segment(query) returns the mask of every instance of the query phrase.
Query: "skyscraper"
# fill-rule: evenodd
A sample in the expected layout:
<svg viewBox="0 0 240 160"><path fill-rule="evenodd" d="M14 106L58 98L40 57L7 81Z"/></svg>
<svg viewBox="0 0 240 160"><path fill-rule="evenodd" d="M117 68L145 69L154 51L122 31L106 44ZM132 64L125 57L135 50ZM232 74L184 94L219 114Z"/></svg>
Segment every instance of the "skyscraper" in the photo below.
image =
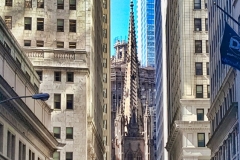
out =
<svg viewBox="0 0 240 160"><path fill-rule="evenodd" d="M10 0L0 1L1 15L31 61L40 78L41 83L40 88L40 92L46 92L50 93L50 98L47 102L53 110L51 120L51 125L50 130L59 141L67 144L64 148L54 153L53 157L60 160L71 159L97 159L101 160L106 159L110 159L110 148L111 143L110 132L111 128L110 123L110 81L105 80L110 78L110 73L109 26L109 0L96 1L84 0L71 0L67 1L61 0L20 0L16 1Z"/></svg>
<svg viewBox="0 0 240 160"><path fill-rule="evenodd" d="M155 65L155 45L154 30L155 32L154 25L154 0L138 0L137 6L138 24L138 30L137 28L138 34L137 32L138 38L138 53L140 56L141 65L144 67L150 66L154 67Z"/></svg>
<svg viewBox="0 0 240 160"><path fill-rule="evenodd" d="M204 0L187 0L183 1L169 0L167 8L167 32L166 30L167 40L166 42L167 46L167 91L168 95L167 99L168 107L168 139L166 147L169 153L169 159L210 159L210 151L206 146L207 141L208 143L210 128L210 124L206 115L210 105L209 67L208 38L208 17L206 6Z"/></svg>

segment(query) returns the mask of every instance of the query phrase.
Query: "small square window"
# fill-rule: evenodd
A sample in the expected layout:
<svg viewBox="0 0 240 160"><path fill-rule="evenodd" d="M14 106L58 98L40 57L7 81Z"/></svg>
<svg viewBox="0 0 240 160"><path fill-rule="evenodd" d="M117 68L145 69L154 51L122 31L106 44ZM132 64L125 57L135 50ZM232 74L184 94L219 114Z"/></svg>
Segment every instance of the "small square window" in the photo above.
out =
<svg viewBox="0 0 240 160"><path fill-rule="evenodd" d="M69 0L69 10L76 10L76 0Z"/></svg>
<svg viewBox="0 0 240 160"><path fill-rule="evenodd" d="M203 75L202 64L202 62L195 62L195 71L196 73L194 74L199 75Z"/></svg>
<svg viewBox="0 0 240 160"><path fill-rule="evenodd" d="M44 18L37 18L37 30L40 31L44 31Z"/></svg>
<svg viewBox="0 0 240 160"><path fill-rule="evenodd" d="M197 109L197 121L203 121L204 119L204 109Z"/></svg>
<svg viewBox="0 0 240 160"><path fill-rule="evenodd" d="M37 8L44 8L44 0L37 0Z"/></svg>
<svg viewBox="0 0 240 160"><path fill-rule="evenodd" d="M197 135L198 139L198 147L205 147L205 133L198 133L198 137Z"/></svg>
<svg viewBox="0 0 240 160"><path fill-rule="evenodd" d="M73 139L73 127L66 127L66 139Z"/></svg>
<svg viewBox="0 0 240 160"><path fill-rule="evenodd" d="M12 16L5 16L5 20L6 26L9 28L7 29L12 29Z"/></svg>
<svg viewBox="0 0 240 160"><path fill-rule="evenodd" d="M57 44L57 48L64 48L64 42L59 42L58 40Z"/></svg>
<svg viewBox="0 0 240 160"><path fill-rule="evenodd" d="M66 160L73 160L73 152L66 152Z"/></svg>
<svg viewBox="0 0 240 160"><path fill-rule="evenodd" d="M194 31L202 31L201 23L201 19L199 18L194 18Z"/></svg>
<svg viewBox="0 0 240 160"><path fill-rule="evenodd" d="M42 81L42 76L43 72L41 71L36 71L39 77L39 80Z"/></svg>
<svg viewBox="0 0 240 160"><path fill-rule="evenodd" d="M203 98L203 85L196 85L196 98Z"/></svg>
<svg viewBox="0 0 240 160"><path fill-rule="evenodd" d="M76 20L69 20L69 32L76 32Z"/></svg>
<svg viewBox="0 0 240 160"><path fill-rule="evenodd" d="M202 53L202 40L195 40L195 53Z"/></svg>
<svg viewBox="0 0 240 160"><path fill-rule="evenodd" d="M61 109L61 94L54 94L54 109Z"/></svg>
<svg viewBox="0 0 240 160"><path fill-rule="evenodd" d="M64 0L57 0L57 9L64 9Z"/></svg>
<svg viewBox="0 0 240 160"><path fill-rule="evenodd" d="M54 74L54 81L61 81L61 72L59 71L55 71Z"/></svg>
<svg viewBox="0 0 240 160"><path fill-rule="evenodd" d="M76 42L69 42L69 48L76 48Z"/></svg>
<svg viewBox="0 0 240 160"><path fill-rule="evenodd" d="M55 138L60 139L61 137L61 128L59 127L53 127L53 133Z"/></svg>
<svg viewBox="0 0 240 160"><path fill-rule="evenodd" d="M73 94L67 94L66 98L67 96L67 99L66 102L67 100L66 109L73 109Z"/></svg>
<svg viewBox="0 0 240 160"><path fill-rule="evenodd" d="M31 46L31 40L24 40L24 46Z"/></svg>
<svg viewBox="0 0 240 160"><path fill-rule="evenodd" d="M36 41L36 46L39 47L44 47L44 41L38 41L40 40Z"/></svg>
<svg viewBox="0 0 240 160"><path fill-rule="evenodd" d="M32 0L25 0L25 8L32 8Z"/></svg>
<svg viewBox="0 0 240 160"><path fill-rule="evenodd" d="M64 19L57 19L57 32L64 32Z"/></svg>
<svg viewBox="0 0 240 160"><path fill-rule="evenodd" d="M30 17L24 17L24 29L27 30L31 30L32 20L32 18Z"/></svg>
<svg viewBox="0 0 240 160"><path fill-rule="evenodd" d="M74 82L74 72L67 72L67 82Z"/></svg>
<svg viewBox="0 0 240 160"><path fill-rule="evenodd" d="M5 6L12 6L12 0L5 0Z"/></svg>
<svg viewBox="0 0 240 160"><path fill-rule="evenodd" d="M53 155L53 160L60 160L60 152L54 152Z"/></svg>

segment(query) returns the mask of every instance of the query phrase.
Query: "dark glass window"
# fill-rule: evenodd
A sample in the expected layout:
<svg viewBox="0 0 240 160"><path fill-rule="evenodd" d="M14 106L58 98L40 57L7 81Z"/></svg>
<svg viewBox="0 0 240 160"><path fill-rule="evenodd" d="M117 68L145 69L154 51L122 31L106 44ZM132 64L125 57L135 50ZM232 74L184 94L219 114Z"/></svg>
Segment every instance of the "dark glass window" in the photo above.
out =
<svg viewBox="0 0 240 160"><path fill-rule="evenodd" d="M57 0L57 9L64 9L64 0Z"/></svg>
<svg viewBox="0 0 240 160"><path fill-rule="evenodd" d="M59 48L64 48L64 42L59 42L59 40L56 44L56 47Z"/></svg>
<svg viewBox="0 0 240 160"><path fill-rule="evenodd" d="M74 72L67 72L67 82L74 82Z"/></svg>
<svg viewBox="0 0 240 160"><path fill-rule="evenodd" d="M203 98L203 85L196 85L196 98Z"/></svg>
<svg viewBox="0 0 240 160"><path fill-rule="evenodd" d="M41 41L37 40L36 42L36 46L39 47L44 47L44 41Z"/></svg>
<svg viewBox="0 0 240 160"><path fill-rule="evenodd" d="M31 40L24 40L24 46L31 46Z"/></svg>
<svg viewBox="0 0 240 160"><path fill-rule="evenodd" d="M5 0L5 6L12 6L12 0Z"/></svg>
<svg viewBox="0 0 240 160"><path fill-rule="evenodd" d="M205 18L205 31L208 31L208 18Z"/></svg>
<svg viewBox="0 0 240 160"><path fill-rule="evenodd" d="M197 135L198 139L198 147L205 147L205 133L198 133L198 137Z"/></svg>
<svg viewBox="0 0 240 160"><path fill-rule="evenodd" d="M197 121L203 121L204 119L204 109L197 109Z"/></svg>
<svg viewBox="0 0 240 160"><path fill-rule="evenodd" d="M25 0L25 8L32 8L32 0Z"/></svg>
<svg viewBox="0 0 240 160"><path fill-rule="evenodd" d="M39 77L39 80L42 81L42 77L43 73L42 71L36 71Z"/></svg>
<svg viewBox="0 0 240 160"><path fill-rule="evenodd" d="M199 75L203 75L202 64L202 62L195 62L195 71L196 73L194 74Z"/></svg>
<svg viewBox="0 0 240 160"><path fill-rule="evenodd" d="M210 85L207 85L207 98L210 98Z"/></svg>
<svg viewBox="0 0 240 160"><path fill-rule="evenodd" d="M76 20L69 20L69 32L76 32Z"/></svg>
<svg viewBox="0 0 240 160"><path fill-rule="evenodd" d="M194 9L201 9L201 0L194 0Z"/></svg>
<svg viewBox="0 0 240 160"><path fill-rule="evenodd" d="M44 18L37 18L37 30L40 31L44 31Z"/></svg>
<svg viewBox="0 0 240 160"><path fill-rule="evenodd" d="M194 18L194 31L202 31L201 23L201 19L199 18Z"/></svg>
<svg viewBox="0 0 240 160"><path fill-rule="evenodd" d="M32 20L32 18L30 17L24 17L24 29L27 30L31 30Z"/></svg>
<svg viewBox="0 0 240 160"><path fill-rule="evenodd" d="M67 100L66 108L69 109L73 109L73 96L74 98L73 94L67 94L66 98L67 96L66 102Z"/></svg>
<svg viewBox="0 0 240 160"><path fill-rule="evenodd" d="M54 94L54 109L61 109L61 94Z"/></svg>
<svg viewBox="0 0 240 160"><path fill-rule="evenodd" d="M44 0L38 0L37 3L37 8L44 8Z"/></svg>
<svg viewBox="0 0 240 160"><path fill-rule="evenodd" d="M195 40L195 53L202 53L202 40Z"/></svg>
<svg viewBox="0 0 240 160"><path fill-rule="evenodd" d="M207 39L206 42L206 53L209 53L209 44Z"/></svg>
<svg viewBox="0 0 240 160"><path fill-rule="evenodd" d="M54 81L61 81L61 72L59 71L55 71L54 74Z"/></svg>
<svg viewBox="0 0 240 160"><path fill-rule="evenodd" d="M76 48L76 42L69 42L69 48Z"/></svg>
<svg viewBox="0 0 240 160"><path fill-rule="evenodd" d="M57 32L64 32L64 19L57 19Z"/></svg>
<svg viewBox="0 0 240 160"><path fill-rule="evenodd" d="M73 152L66 152L66 160L73 160Z"/></svg>
<svg viewBox="0 0 240 160"><path fill-rule="evenodd" d="M209 75L209 62L206 62L206 74Z"/></svg>
<svg viewBox="0 0 240 160"><path fill-rule="evenodd" d="M69 0L69 10L76 10L76 0Z"/></svg>
<svg viewBox="0 0 240 160"><path fill-rule="evenodd" d="M60 139L61 135L61 128L59 127L53 127L53 133L55 138Z"/></svg>
<svg viewBox="0 0 240 160"><path fill-rule="evenodd" d="M66 139L73 139L73 127L66 127Z"/></svg>

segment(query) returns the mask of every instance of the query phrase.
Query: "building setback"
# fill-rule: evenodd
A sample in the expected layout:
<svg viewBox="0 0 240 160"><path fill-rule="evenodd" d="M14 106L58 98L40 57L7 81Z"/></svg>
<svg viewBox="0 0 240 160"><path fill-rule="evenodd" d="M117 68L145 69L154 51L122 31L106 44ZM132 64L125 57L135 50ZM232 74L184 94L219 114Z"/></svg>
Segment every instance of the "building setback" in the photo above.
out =
<svg viewBox="0 0 240 160"><path fill-rule="evenodd" d="M240 94L239 91L239 87L240 82L239 75L239 71L227 65L222 64L221 61L220 47L225 26L226 21L239 35L240 31L239 25L238 25L216 7L213 3L213 1L209 1L208 9L209 21L209 25L210 65L211 89L211 106L207 115L210 122L211 128L210 133L210 137L209 141L207 145L211 150L211 160L217 160L226 159L230 160L239 159L239 122L239 118L240 113L238 107ZM239 15L240 1L221 1L217 1L217 4L233 17L240 22L240 13Z"/></svg>
<svg viewBox="0 0 240 160"><path fill-rule="evenodd" d="M110 2L107 0L100 1L80 0L37 0L20 0L16 1L10 0L5 0L0 2L1 15L21 46L31 61L40 78L40 92L46 92L50 94L50 99L46 102L53 110L51 118L51 126L50 130L59 142L67 144L64 148L54 153L53 158L58 160L73 159L79 159L83 160L92 159L110 159L111 140L110 133L111 129L110 122L110 81L104 81L104 79L110 79L110 58L109 41L110 35L109 6Z"/></svg>
<svg viewBox="0 0 240 160"><path fill-rule="evenodd" d="M210 159L210 151L206 146L209 138L210 124L206 115L210 105L209 67L208 38L208 23L207 5L204 0L198 1L187 0L183 1L169 0L167 7L167 21L166 26L167 30L166 32L167 38L166 43L167 47L167 89L168 101L167 99L168 107L168 140L165 148L168 150L170 160L192 159L196 160L197 159Z"/></svg>

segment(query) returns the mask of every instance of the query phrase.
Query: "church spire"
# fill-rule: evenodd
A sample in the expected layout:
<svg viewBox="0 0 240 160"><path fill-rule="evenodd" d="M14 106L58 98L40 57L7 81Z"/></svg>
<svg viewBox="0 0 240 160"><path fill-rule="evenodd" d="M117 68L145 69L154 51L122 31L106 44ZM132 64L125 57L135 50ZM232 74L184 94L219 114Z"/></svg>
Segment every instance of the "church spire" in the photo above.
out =
<svg viewBox="0 0 240 160"><path fill-rule="evenodd" d="M133 3L131 0L130 5L130 16L129 23L128 44L128 49L126 65L124 84L124 90L123 103L124 113L128 119L129 123L128 129L127 133L134 133L131 135L137 135L143 131L143 112L140 99L139 88L139 63L137 55L136 35L135 34L135 25L134 20Z"/></svg>

